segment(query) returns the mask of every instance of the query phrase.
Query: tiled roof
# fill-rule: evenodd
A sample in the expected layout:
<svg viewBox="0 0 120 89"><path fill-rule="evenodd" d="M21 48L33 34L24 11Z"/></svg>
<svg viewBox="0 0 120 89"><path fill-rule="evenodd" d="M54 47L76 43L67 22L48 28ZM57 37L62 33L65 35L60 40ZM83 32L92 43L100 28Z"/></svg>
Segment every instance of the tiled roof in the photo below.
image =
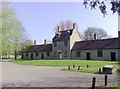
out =
<svg viewBox="0 0 120 89"><path fill-rule="evenodd" d="M120 49L120 38L110 38L112 39L107 39L97 40L85 41L81 41L75 42L74 46L73 46L72 50L91 50L106 49ZM27 52L51 52L52 50L52 44L45 44L47 45L42 44L44 45L40 45L30 46L28 47Z"/></svg>
<svg viewBox="0 0 120 89"><path fill-rule="evenodd" d="M67 30L61 31L57 33L56 34L53 39L53 42L58 41L67 41L72 34L73 30L74 29L69 29L71 30Z"/></svg>
<svg viewBox="0 0 120 89"><path fill-rule="evenodd" d="M27 50L27 52L48 52L52 51L52 44L48 44L44 45L41 45L29 46Z"/></svg>
<svg viewBox="0 0 120 89"><path fill-rule="evenodd" d="M75 42L74 46L73 46L72 50L91 50L104 49L120 49L120 39L118 38L112 38L110 39L106 39L98 40L84 41Z"/></svg>

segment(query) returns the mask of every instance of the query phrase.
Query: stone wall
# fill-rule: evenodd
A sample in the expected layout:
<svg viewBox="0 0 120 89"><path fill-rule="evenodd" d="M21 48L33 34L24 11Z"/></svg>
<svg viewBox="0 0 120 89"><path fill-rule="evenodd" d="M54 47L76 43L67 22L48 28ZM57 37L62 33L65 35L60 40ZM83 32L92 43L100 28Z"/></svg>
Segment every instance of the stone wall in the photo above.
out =
<svg viewBox="0 0 120 89"><path fill-rule="evenodd" d="M80 41L81 40L79 34L78 30L77 29L73 29L73 32L71 36L70 37L70 50L71 50L73 46L76 41Z"/></svg>
<svg viewBox="0 0 120 89"><path fill-rule="evenodd" d="M57 47L54 47L54 42L52 46L52 51L53 59L59 59L59 56L58 51L61 51L62 59L69 59L71 54L70 53L70 41L67 41L67 46L64 45L64 41L57 41ZM65 51L67 51L67 54L65 56Z"/></svg>
<svg viewBox="0 0 120 89"><path fill-rule="evenodd" d="M52 52L49 52L49 56L48 57L47 52L38 52L38 55L35 55L37 54L33 52L33 53L28 53L28 56L26 56L26 53L23 53L24 57L23 59L32 59L31 56L31 54L33 54L33 59L52 59ZM42 56L43 53L43 58Z"/></svg>
<svg viewBox="0 0 120 89"><path fill-rule="evenodd" d="M115 52L116 60L116 61L119 60L119 56L118 53L120 50L119 48L119 50L117 49L105 49L107 50L102 50L103 52L103 56L102 57L98 57L97 54L97 50L77 50L80 51L80 57L77 57L76 54L77 51L72 51L72 59L85 59L86 61L87 57L86 54L89 53L90 53L90 56L91 60L111 60L111 52Z"/></svg>

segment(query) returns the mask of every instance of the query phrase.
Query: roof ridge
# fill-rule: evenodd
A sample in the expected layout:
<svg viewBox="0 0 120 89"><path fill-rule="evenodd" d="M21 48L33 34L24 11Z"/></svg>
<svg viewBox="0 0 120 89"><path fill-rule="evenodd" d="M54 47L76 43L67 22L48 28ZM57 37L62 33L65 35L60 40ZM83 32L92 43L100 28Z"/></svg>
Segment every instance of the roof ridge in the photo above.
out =
<svg viewBox="0 0 120 89"><path fill-rule="evenodd" d="M89 40L77 41L75 42L85 42L96 41L102 41L107 40L118 39L117 37L115 38L101 39L93 40Z"/></svg>
<svg viewBox="0 0 120 89"><path fill-rule="evenodd" d="M64 30L58 31L60 32L69 31L74 29L66 29Z"/></svg>

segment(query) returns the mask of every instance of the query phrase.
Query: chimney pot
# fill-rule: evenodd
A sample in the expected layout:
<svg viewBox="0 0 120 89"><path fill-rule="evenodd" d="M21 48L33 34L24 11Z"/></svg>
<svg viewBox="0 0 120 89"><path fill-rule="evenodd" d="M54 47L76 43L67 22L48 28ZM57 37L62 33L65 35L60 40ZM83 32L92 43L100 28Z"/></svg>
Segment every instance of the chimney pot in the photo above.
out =
<svg viewBox="0 0 120 89"><path fill-rule="evenodd" d="M120 38L120 31L118 31L118 38Z"/></svg>

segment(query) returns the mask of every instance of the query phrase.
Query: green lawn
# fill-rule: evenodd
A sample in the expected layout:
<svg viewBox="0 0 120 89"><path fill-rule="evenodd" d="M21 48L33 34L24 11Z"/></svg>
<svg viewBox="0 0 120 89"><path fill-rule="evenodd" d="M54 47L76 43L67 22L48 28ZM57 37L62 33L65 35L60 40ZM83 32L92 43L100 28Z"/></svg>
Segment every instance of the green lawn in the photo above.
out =
<svg viewBox="0 0 120 89"><path fill-rule="evenodd" d="M120 89L120 87L104 87L106 88L102 88L105 89Z"/></svg>
<svg viewBox="0 0 120 89"><path fill-rule="evenodd" d="M67 69L69 68L62 69L63 71L74 71L78 72L91 73L98 73L99 72L99 68L101 67L88 67L90 68L85 67L81 67L79 71L77 67L76 68L72 68L69 70Z"/></svg>
<svg viewBox="0 0 120 89"><path fill-rule="evenodd" d="M110 87L106 87L101 89L120 89L120 85L119 84L117 85L117 84Z"/></svg>
<svg viewBox="0 0 120 89"><path fill-rule="evenodd" d="M52 67L56 66L61 67L65 67L67 68L61 70L65 71L70 71L80 72L93 73L98 72L99 68L100 68L106 65L111 64L116 65L120 65L120 64L117 63L119 62L105 61L91 60L25 60L19 59L21 60L13 60L10 62L24 65L39 66L54 66ZM117 84L115 87L106 87L101 89L120 89L118 86L117 88ZM71 67L71 69L69 70L68 69L68 65L72 66ZM76 70L78 69L78 66L80 66L80 70ZM75 65L75 68L73 68L72 69L73 65ZM91 66L87 68L86 66L88 65Z"/></svg>
<svg viewBox="0 0 120 89"><path fill-rule="evenodd" d="M19 64L27 65L38 66L59 66L64 67L69 65L73 66L71 65L86 67L84 66L88 65L92 67L102 67L108 64L119 64L117 62L105 61L90 60L24 60L21 59L17 60L12 60L11 62Z"/></svg>
<svg viewBox="0 0 120 89"><path fill-rule="evenodd" d="M25 60L19 59L21 60L12 60L11 62L24 65L39 66L55 66L62 67L66 67L66 68L61 70L65 71L69 71L83 72L90 73L94 73L99 71L99 68L101 68L106 65L110 64L117 65L118 63L117 62L105 61L91 60ZM72 69L68 70L68 65L72 66L71 67L71 68ZM77 70L78 68L79 65L81 67L80 70ZM73 65L75 65L75 68L72 68ZM88 65L89 65L89 68L85 67Z"/></svg>
<svg viewBox="0 0 120 89"><path fill-rule="evenodd" d="M70 65L80 66L84 66L88 65L94 67L100 67L104 66L108 64L119 64L117 62L105 61L90 60L24 60L20 59L18 60L12 60L11 62L19 64L26 65L41 66L59 66L64 67Z"/></svg>

